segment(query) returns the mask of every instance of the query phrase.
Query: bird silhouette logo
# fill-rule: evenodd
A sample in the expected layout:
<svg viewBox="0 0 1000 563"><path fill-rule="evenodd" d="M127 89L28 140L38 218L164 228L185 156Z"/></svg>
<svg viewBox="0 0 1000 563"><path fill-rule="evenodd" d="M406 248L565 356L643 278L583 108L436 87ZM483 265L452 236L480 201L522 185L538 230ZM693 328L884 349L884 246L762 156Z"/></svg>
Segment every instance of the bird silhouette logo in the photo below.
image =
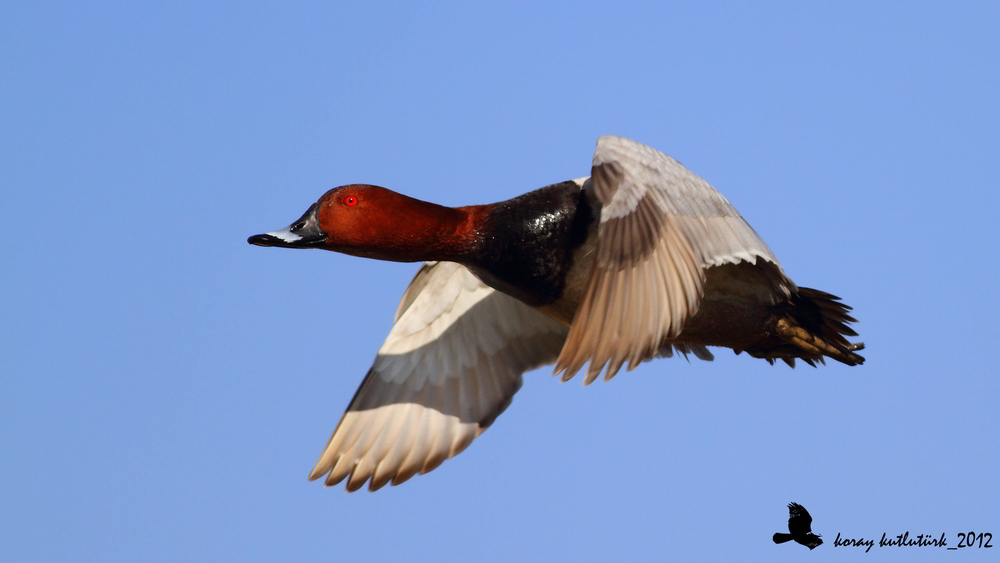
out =
<svg viewBox="0 0 1000 563"><path fill-rule="evenodd" d="M812 533L811 528L812 518L807 511L802 505L793 502L788 505L789 511L788 529L790 533L775 533L773 536L774 543L779 544L793 540L800 544L805 545L811 550L823 543L819 535Z"/></svg>

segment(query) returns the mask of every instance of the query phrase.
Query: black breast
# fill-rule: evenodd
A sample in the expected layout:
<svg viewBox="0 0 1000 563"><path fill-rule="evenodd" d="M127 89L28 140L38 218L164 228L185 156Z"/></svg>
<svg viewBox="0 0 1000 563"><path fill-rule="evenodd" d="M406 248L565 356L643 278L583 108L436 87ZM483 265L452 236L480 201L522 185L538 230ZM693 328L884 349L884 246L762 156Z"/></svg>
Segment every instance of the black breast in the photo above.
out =
<svg viewBox="0 0 1000 563"><path fill-rule="evenodd" d="M589 226L595 219L582 188L573 181L548 186L494 205L488 211L481 231L482 245L473 262L468 265L485 283L530 305L539 306L554 302L561 296L565 285L565 278L572 262L573 251L585 241Z"/></svg>

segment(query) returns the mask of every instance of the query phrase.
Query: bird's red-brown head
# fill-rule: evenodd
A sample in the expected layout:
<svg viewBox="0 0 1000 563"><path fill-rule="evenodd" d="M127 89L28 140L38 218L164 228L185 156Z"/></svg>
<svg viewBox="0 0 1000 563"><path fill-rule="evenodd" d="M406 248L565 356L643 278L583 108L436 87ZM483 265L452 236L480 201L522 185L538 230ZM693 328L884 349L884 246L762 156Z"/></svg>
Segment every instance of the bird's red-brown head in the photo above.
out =
<svg viewBox="0 0 1000 563"><path fill-rule="evenodd" d="M284 229L249 237L248 242L253 245L298 248L319 248L362 257L404 262L455 259L470 251L475 244L477 233L473 223L475 208L450 208L418 200L381 187L363 184L353 184L334 188L326 193L304 213L302 217Z"/></svg>

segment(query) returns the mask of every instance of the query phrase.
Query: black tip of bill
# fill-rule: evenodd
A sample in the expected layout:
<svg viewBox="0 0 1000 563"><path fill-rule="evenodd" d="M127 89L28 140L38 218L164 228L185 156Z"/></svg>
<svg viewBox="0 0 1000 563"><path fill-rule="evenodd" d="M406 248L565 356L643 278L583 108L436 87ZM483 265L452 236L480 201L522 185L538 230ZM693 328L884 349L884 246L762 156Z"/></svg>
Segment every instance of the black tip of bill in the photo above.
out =
<svg viewBox="0 0 1000 563"><path fill-rule="evenodd" d="M304 248L309 248L322 247L326 242L327 238L326 234L321 231L308 229L299 227L293 232L291 227L277 231L255 235L248 238L247 242L252 245L267 247Z"/></svg>
<svg viewBox="0 0 1000 563"><path fill-rule="evenodd" d="M252 245L267 247L268 246L281 246L285 243L276 237L269 234L260 234L251 236L247 240L247 242Z"/></svg>

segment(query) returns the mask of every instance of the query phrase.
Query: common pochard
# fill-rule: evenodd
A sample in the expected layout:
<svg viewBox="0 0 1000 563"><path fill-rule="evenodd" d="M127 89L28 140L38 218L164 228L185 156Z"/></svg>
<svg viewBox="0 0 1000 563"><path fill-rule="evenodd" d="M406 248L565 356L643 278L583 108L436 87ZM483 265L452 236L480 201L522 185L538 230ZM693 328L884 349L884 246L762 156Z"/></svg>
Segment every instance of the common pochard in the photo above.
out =
<svg viewBox="0 0 1000 563"><path fill-rule="evenodd" d="M347 491L355 491L368 482L371 490L430 471L468 446L510 403L526 371L552 362L565 382L587 365L582 381L587 385L602 373L610 380L624 364L630 370L653 357L669 357L675 352L712 360L707 346L727 347L773 363L777 358L793 366L796 357L812 365L828 357L851 366L863 363L861 343L850 343L850 308L828 293L796 286L784 273L775 256L745 220L716 189L664 153L623 137L605 136L598 139L590 177L554 184L499 203L452 208L417 200L375 185L351 184L328 191L288 228L248 238L251 245L324 249L362 257L405 262L425 261L402 297L392 329L309 477L333 485L347 478Z"/></svg>

